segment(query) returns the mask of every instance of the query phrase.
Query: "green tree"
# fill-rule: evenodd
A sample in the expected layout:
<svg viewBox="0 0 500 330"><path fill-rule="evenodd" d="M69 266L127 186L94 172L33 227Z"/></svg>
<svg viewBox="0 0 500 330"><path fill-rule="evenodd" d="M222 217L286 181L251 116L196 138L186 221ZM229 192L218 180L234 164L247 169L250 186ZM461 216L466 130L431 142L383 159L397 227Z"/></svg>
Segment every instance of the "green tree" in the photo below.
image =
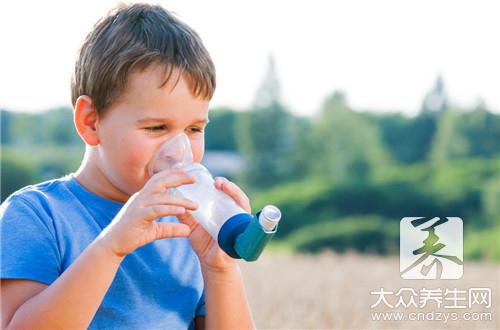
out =
<svg viewBox="0 0 500 330"><path fill-rule="evenodd" d="M497 222L497 225L500 224L500 176L499 176L491 180L486 183L483 189L481 201L482 205L482 212L484 216L487 220L487 222L492 223Z"/></svg>
<svg viewBox="0 0 500 330"><path fill-rule="evenodd" d="M377 126L380 132L383 143L394 160L404 164L412 164L425 161L428 156L432 141L436 128L436 116L428 113L422 113L413 119L400 114L372 114L365 114L365 118Z"/></svg>
<svg viewBox="0 0 500 330"><path fill-rule="evenodd" d="M301 180L314 174L312 163L316 162L315 157L316 144L313 130L314 124L311 118L305 117L294 117L291 132L292 146L293 144L294 149L289 158L289 166L291 166L292 180Z"/></svg>
<svg viewBox="0 0 500 330"><path fill-rule="evenodd" d="M0 109L0 133L1 143L3 144L7 144L11 143L11 140L12 134L11 130L13 115L12 113L6 110L2 109Z"/></svg>
<svg viewBox="0 0 500 330"><path fill-rule="evenodd" d="M445 165L447 161L456 158L465 156L468 151L468 145L466 140L459 129L458 125L460 117L460 113L458 111L451 109L446 109L439 114L437 121L437 128L432 143L429 158L433 166L437 167Z"/></svg>
<svg viewBox="0 0 500 330"><path fill-rule="evenodd" d="M59 107L61 108L56 108L46 111L41 119L41 124L43 127L43 137L44 143L54 144L55 145L64 145L81 143L81 140L77 133L73 123L73 118L72 109L68 107Z"/></svg>
<svg viewBox="0 0 500 330"><path fill-rule="evenodd" d="M374 171L390 163L388 154L381 142L381 138L376 126L367 121L364 116L351 110L346 101L345 94L337 92L325 100L320 114L314 126L314 147L311 158L311 163L316 174L334 181L363 181L371 177Z"/></svg>
<svg viewBox="0 0 500 330"><path fill-rule="evenodd" d="M2 202L6 198L13 192L24 186L35 183L39 174L36 164L31 163L22 159L13 157L9 154L2 151L1 158L1 182L1 189L0 194Z"/></svg>
<svg viewBox="0 0 500 330"><path fill-rule="evenodd" d="M13 116L10 128L11 138L11 143L14 144L27 146L25 145L43 144L44 140L43 135L43 114L17 113Z"/></svg>
<svg viewBox="0 0 500 330"><path fill-rule="evenodd" d="M237 118L240 114L229 108L218 108L210 110L210 122L206 129L205 146L206 150L214 150L235 151L237 150L237 146L235 134L235 127Z"/></svg>
<svg viewBox="0 0 500 330"><path fill-rule="evenodd" d="M472 157L492 157L500 155L500 115L491 113L483 102L481 102L471 111L462 115L461 116L458 125L460 130L467 140L470 147L468 155Z"/></svg>
<svg viewBox="0 0 500 330"><path fill-rule="evenodd" d="M237 136L239 149L248 159L247 170L243 177L245 183L254 187L269 187L290 178L292 167L290 163L290 156L293 151L292 126L292 116L281 102L280 87L276 72L275 63L272 57L270 57L267 73L257 92L253 107L247 115L240 117L237 124Z"/></svg>

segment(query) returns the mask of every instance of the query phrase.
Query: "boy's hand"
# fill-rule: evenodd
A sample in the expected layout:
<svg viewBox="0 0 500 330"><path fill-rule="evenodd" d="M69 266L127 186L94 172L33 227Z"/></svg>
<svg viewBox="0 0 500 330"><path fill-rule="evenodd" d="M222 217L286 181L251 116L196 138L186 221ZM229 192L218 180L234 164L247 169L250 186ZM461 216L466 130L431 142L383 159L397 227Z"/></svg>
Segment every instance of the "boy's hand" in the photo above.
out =
<svg viewBox="0 0 500 330"><path fill-rule="evenodd" d="M100 243L119 257L124 257L143 245L159 239L173 237L187 237L190 233L190 229L186 224L157 222L153 220L161 217L184 214L188 210L195 210L197 207L196 203L185 198L170 194L167 189L186 184L191 184L196 181L181 169L161 171L152 176L140 191L131 196L127 202L107 227L103 230L98 239Z"/></svg>
<svg viewBox="0 0 500 330"><path fill-rule="evenodd" d="M181 222L189 226L191 232L189 236L190 243L198 256L202 267L209 271L222 272L232 269L236 264L236 260L227 255L218 245L218 244L210 235L197 221L192 214L186 211L184 214L177 216ZM215 180L215 187L228 195L235 200L235 202L247 212L251 213L250 201L244 192L235 184L223 177L217 177Z"/></svg>

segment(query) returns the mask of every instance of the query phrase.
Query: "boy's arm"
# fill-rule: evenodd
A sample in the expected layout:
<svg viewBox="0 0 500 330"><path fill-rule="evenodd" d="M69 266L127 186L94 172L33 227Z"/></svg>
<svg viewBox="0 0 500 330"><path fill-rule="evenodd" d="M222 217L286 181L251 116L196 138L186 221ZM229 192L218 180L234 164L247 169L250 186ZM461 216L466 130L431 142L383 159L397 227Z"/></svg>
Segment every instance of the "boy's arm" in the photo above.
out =
<svg viewBox="0 0 500 330"><path fill-rule="evenodd" d="M255 328L246 296L243 280L240 269L237 263L234 263L234 267L223 272L216 270L211 270L202 268L205 288L206 311L205 324L205 329L253 329Z"/></svg>
<svg viewBox="0 0 500 330"><path fill-rule="evenodd" d="M217 243L210 236L197 222L195 218L188 213L178 216L180 221L190 226L191 232L189 238L192 246L200 259L205 289L205 317L195 317L195 323L197 330L202 329L255 329L246 295L242 275L236 260L230 257L219 248ZM245 193L235 184L223 177L215 177L215 187L234 199L237 204L243 208L246 212L251 213L250 202Z"/></svg>
<svg viewBox="0 0 500 330"><path fill-rule="evenodd" d="M43 328L86 328L90 323L113 279L123 257L118 257L108 250L100 247L99 243L92 243L58 279L41 291L32 284L34 295L27 300L18 308L8 305L16 302L12 300L4 300L2 304L8 304L2 308L2 326L8 329L13 328L38 328L43 324ZM18 290L31 289L22 281L7 283L5 288L7 295ZM13 315L5 315L7 311L11 311L17 309Z"/></svg>

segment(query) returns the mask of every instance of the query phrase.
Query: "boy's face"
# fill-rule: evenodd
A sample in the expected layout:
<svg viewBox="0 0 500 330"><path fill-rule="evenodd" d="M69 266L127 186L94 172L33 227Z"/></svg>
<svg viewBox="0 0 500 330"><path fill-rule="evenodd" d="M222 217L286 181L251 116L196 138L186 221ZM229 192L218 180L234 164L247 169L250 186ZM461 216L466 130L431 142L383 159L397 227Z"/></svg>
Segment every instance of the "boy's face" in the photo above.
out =
<svg viewBox="0 0 500 330"><path fill-rule="evenodd" d="M182 76L174 87L176 80L175 74L164 87L159 87L165 78L164 71L158 66L153 65L141 72L136 72L130 75L126 89L120 97L107 111L104 117L98 121L97 128L100 143L97 147L99 155L99 167L108 180L117 188L129 196L141 189L150 177L148 173L148 168L154 157L156 151L162 143L180 132L184 132L190 140L194 161L201 162L204 151L204 132L208 119L208 101L193 96L186 80Z"/></svg>

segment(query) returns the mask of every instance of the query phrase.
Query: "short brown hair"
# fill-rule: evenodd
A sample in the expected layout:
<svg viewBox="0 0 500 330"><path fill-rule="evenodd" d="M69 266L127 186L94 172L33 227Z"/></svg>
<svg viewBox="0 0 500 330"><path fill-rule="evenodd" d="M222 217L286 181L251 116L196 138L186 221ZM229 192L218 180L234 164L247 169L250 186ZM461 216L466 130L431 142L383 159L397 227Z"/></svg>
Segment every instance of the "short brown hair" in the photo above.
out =
<svg viewBox="0 0 500 330"><path fill-rule="evenodd" d="M87 95L92 99L93 105L99 115L104 115L105 111L121 94L125 89L129 75L136 70L142 70L152 64L159 64L165 68L165 80L162 86L168 82L172 77L174 70L181 74L187 78L194 96L210 100L215 90L215 69L209 54L197 33L162 7L156 5L142 4L125 5L121 4L96 23L86 38L78 53L74 72L71 81L71 96L73 107L79 95Z"/></svg>

